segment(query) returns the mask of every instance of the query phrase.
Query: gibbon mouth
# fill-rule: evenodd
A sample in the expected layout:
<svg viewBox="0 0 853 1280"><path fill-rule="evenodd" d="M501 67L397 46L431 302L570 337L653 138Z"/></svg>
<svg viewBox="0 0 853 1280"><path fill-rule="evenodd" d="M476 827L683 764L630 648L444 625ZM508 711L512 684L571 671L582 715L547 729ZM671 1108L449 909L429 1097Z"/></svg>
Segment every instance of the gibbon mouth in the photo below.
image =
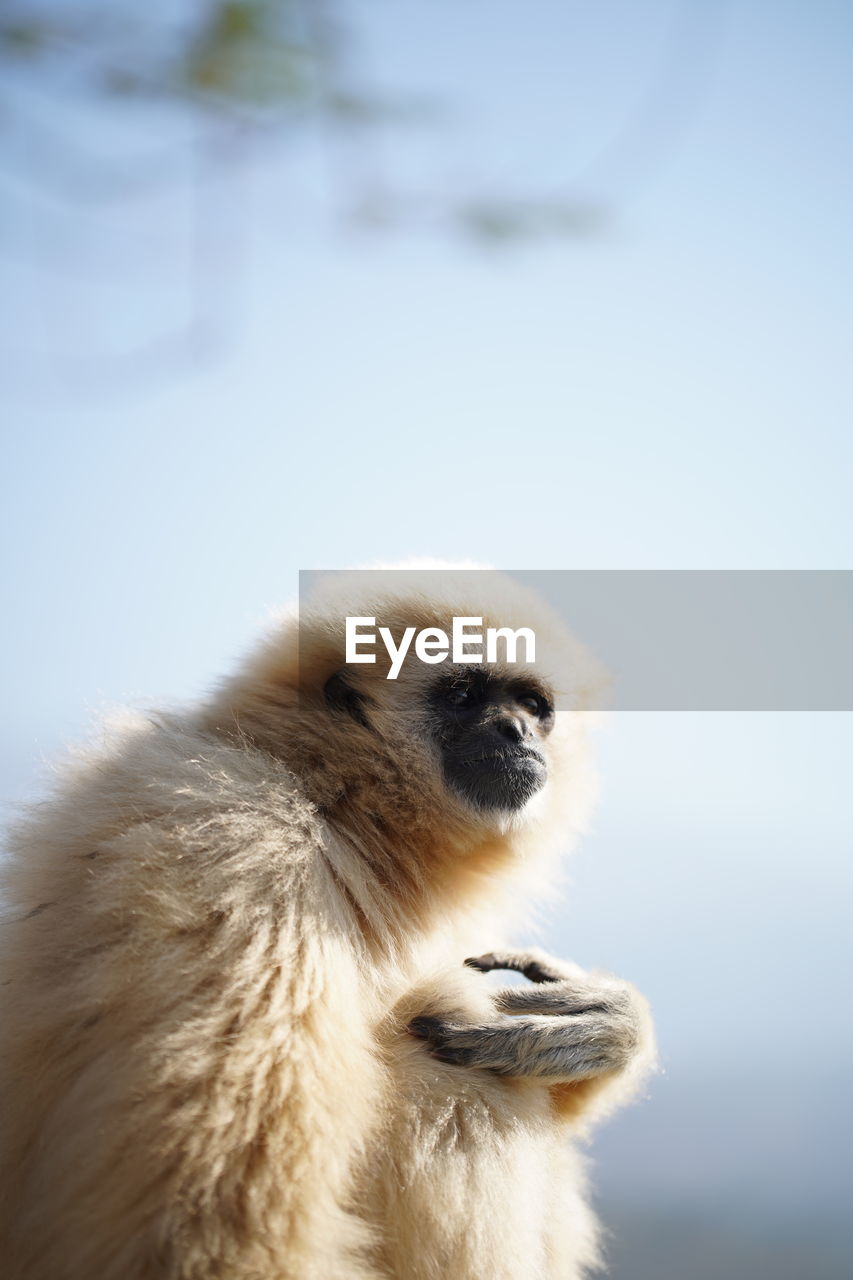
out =
<svg viewBox="0 0 853 1280"><path fill-rule="evenodd" d="M471 757L465 756L445 760L445 776L451 787L467 801L480 809L518 810L545 784L547 773L545 762L539 752L524 748L496 751Z"/></svg>
<svg viewBox="0 0 853 1280"><path fill-rule="evenodd" d="M469 757L458 758L458 764L465 767L478 765L489 762L510 767L531 763L545 768L545 760L539 752L528 748L516 748L518 749L500 750Z"/></svg>

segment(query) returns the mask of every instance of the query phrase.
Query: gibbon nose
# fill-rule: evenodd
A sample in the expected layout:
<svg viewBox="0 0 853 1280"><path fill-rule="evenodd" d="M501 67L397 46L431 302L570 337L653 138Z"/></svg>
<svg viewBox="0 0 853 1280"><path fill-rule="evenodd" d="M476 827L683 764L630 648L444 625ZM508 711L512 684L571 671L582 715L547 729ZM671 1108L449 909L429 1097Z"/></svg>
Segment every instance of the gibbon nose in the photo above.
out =
<svg viewBox="0 0 853 1280"><path fill-rule="evenodd" d="M514 715L506 711L502 711L495 717L494 726L500 735L514 744L518 744L524 741L530 734L530 728L524 719L518 715Z"/></svg>

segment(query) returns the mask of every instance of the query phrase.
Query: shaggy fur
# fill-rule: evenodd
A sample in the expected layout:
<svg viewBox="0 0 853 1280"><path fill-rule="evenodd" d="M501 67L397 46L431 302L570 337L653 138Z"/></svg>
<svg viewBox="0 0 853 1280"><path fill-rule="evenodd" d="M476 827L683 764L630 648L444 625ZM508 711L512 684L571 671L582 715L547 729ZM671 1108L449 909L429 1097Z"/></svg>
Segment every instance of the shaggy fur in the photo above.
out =
<svg viewBox="0 0 853 1280"><path fill-rule="evenodd" d="M651 1059L651 1034L642 999L625 984L587 974L537 955L479 954L497 942L498 915L537 853L571 834L584 817L588 787L581 711L560 713L548 746L550 782L518 815L476 813L447 792L423 723L423 687L433 671L410 659L397 682L385 681L382 665L358 669L370 723L324 701L323 685L343 664L343 614L378 615L378 625L448 626L452 614L491 615L484 601L430 600L422 593L371 599L321 598L298 626L288 618L208 704L187 715L131 722L100 750L80 756L49 799L14 832L3 893L10 912L2 936L0 1099L0 1247L8 1280L379 1280L577 1280L596 1260L595 1227L568 1134L626 1097ZM493 624L556 629L529 596L499 599ZM537 985L496 993L477 968L520 967ZM577 707L584 701L580 654L561 640Z"/></svg>

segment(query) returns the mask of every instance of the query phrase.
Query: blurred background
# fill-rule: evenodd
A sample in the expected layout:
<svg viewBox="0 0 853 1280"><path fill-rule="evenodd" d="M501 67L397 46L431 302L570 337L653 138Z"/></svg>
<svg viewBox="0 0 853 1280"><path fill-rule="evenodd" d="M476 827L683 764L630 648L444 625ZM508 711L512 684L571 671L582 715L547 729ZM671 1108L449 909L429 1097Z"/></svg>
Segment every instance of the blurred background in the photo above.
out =
<svg viewBox="0 0 853 1280"><path fill-rule="evenodd" d="M506 568L849 568L851 544L852 8L841 0L600 1L511 0L151 0L0 0L0 362L2 366L5 713L0 724L0 786L8 808L44 786L45 764L111 703L175 703L201 695L249 643L271 606L296 595L297 571L424 555L482 560ZM853 716L838 714L620 713L598 733L604 792L594 828L570 861L571 887L539 938L551 950L631 976L652 998L665 1067L644 1101L612 1120L591 1145L592 1175L617 1280L841 1280L853 1266L849 1219L852 1031L849 998Z"/></svg>

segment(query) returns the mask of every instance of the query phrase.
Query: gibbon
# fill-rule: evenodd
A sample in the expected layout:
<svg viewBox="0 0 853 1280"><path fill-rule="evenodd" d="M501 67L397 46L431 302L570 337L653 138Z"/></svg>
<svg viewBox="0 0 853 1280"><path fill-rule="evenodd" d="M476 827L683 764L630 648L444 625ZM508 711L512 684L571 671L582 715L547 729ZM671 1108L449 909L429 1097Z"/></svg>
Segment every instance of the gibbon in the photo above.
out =
<svg viewBox="0 0 853 1280"><path fill-rule="evenodd" d="M184 714L141 718L71 764L51 799L35 808L13 832L3 891L8 910L0 953L0 1248L7 1280L578 1280L598 1263L596 1228L572 1136L631 1094L653 1059L653 1038L645 1000L623 981L503 945L504 929L541 857L581 828L588 803L584 656L536 598L494 573L466 574L458 595L455 574L437 577L367 573L320 589L299 619L288 616L206 703ZM409 654L396 680L387 679L388 666L344 663L344 618L369 614L398 637L406 626L449 628L453 616L476 615L499 626L534 625L553 640L554 677L545 664L428 665ZM497 989L485 972L519 970L530 982Z"/></svg>

